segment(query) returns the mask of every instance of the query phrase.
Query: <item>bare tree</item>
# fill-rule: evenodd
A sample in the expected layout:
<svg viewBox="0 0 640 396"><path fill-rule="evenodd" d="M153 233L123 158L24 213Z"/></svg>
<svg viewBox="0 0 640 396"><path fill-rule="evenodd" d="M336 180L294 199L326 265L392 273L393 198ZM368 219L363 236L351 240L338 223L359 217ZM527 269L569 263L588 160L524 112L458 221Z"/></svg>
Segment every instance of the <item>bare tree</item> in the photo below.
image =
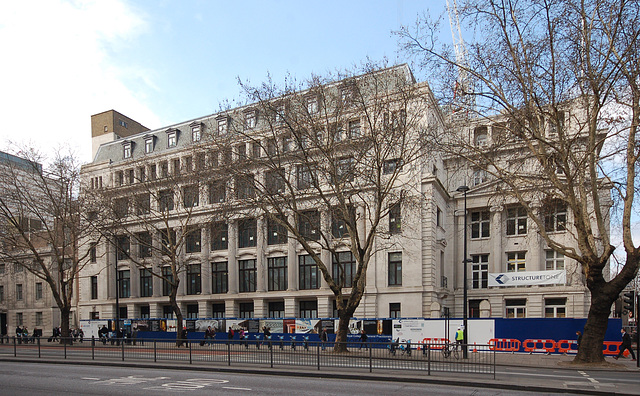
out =
<svg viewBox="0 0 640 396"><path fill-rule="evenodd" d="M48 159L34 148L29 147L17 150L15 160L3 160L0 166L0 185L3 189L0 193L0 243L3 247L0 251L0 261L12 263L25 269L48 285L57 306L60 310L62 337L68 337L70 316L75 301L74 292L77 288L78 274L89 260L88 253L79 255L79 251L88 251L78 246L79 236L95 233L91 226L81 221L81 216L85 213L83 201L78 198L80 181L78 160L74 155L58 150L52 159Z"/></svg>
<svg viewBox="0 0 640 396"><path fill-rule="evenodd" d="M522 205L549 247L576 261L582 267L591 296L591 304L580 349L575 359L579 362L600 362L604 360L602 346L612 303L638 270L640 251L633 241L631 231L632 216L635 210L636 167L639 153L636 134L640 114L638 85L639 61L638 56L639 2L620 0L591 0L535 1L467 0L459 10L462 21L480 35L467 43L466 52L456 51L435 41L437 25L423 17L414 28L399 32L403 48L419 60L434 82L439 82L442 103L450 107L451 134L440 147L466 164L488 172L497 180L501 193ZM607 279L608 262L615 249L609 238L610 192L619 204L626 262L615 278ZM573 222L561 234L549 232L549 217L537 210L538 204L553 201L566 206ZM494 122L490 138L478 145L473 127ZM460 137L461 125L468 134Z"/></svg>
<svg viewBox="0 0 640 396"><path fill-rule="evenodd" d="M84 195L94 204L92 221L115 248L115 271L119 271L118 262L124 263L124 268L136 269L147 276L161 280L164 295L166 295L177 320L177 346L182 345L183 313L177 299L182 276L192 274L192 279L187 279L187 294L199 294L201 285L201 261L199 255L201 251L203 234L208 231L213 219L223 219L221 211L202 210L202 196L205 186L201 183L205 179L204 152L202 147L196 146L189 150L180 152L180 156L167 156L151 159L146 158L129 160L120 170L115 171L115 186L90 189L87 182ZM120 283L117 279L117 293L126 293Z"/></svg>
<svg viewBox="0 0 640 396"><path fill-rule="evenodd" d="M429 117L434 124L440 121L426 85L417 84L406 65L379 70L375 65L367 65L359 76L349 73L323 78L315 76L301 85L290 81L282 87L269 81L257 87L241 83L249 105L226 113L219 121L211 144L219 153L219 168L227 183L232 196L228 213L234 213L233 218L240 219L240 235L245 231L245 222L254 222L257 217L267 228L268 238L288 238L307 253L312 265L310 278L301 278L300 290L319 288L319 277L314 278L317 270L334 295L339 318L335 352L345 352L349 321L360 302L365 290L367 271L371 257L386 243L394 243L393 234L400 231L400 209L407 217L420 199L420 157L424 154L421 128Z"/></svg>

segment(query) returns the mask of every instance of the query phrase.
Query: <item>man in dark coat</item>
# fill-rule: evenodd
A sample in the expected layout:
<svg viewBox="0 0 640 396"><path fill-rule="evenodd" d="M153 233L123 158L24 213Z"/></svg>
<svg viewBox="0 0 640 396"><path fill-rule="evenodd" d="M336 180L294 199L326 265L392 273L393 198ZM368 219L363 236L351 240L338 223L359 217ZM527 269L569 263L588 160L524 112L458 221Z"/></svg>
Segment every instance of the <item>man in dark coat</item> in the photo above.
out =
<svg viewBox="0 0 640 396"><path fill-rule="evenodd" d="M629 335L625 330L626 329L621 329L622 339L622 345L621 343L619 354L613 358L617 360L617 359L622 356L623 356L624 351L628 349L629 350L632 357L632 360L635 361L636 359L635 353L631 347L631 339Z"/></svg>

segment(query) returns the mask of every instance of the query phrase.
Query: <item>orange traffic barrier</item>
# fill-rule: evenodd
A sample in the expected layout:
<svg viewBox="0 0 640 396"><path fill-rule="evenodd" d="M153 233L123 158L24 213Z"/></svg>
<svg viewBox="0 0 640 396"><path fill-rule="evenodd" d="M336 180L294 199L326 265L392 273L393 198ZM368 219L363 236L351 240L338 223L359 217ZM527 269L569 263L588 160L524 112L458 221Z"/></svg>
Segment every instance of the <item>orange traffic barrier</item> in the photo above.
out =
<svg viewBox="0 0 640 396"><path fill-rule="evenodd" d="M476 343L474 341L474 347L472 352L475 353L477 353L478 352L476 347Z"/></svg>
<svg viewBox="0 0 640 396"><path fill-rule="evenodd" d="M516 339L490 339L489 342L489 350L513 352L519 351L521 346L521 341Z"/></svg>
<svg viewBox="0 0 640 396"><path fill-rule="evenodd" d="M555 352L556 344L554 340L529 339L528 339L523 342L524 351L529 353L538 352L543 352L550 353Z"/></svg>
<svg viewBox="0 0 640 396"><path fill-rule="evenodd" d="M556 343L557 351L557 352L562 353L577 353L577 342L573 340L561 340Z"/></svg>
<svg viewBox="0 0 640 396"><path fill-rule="evenodd" d="M623 343L619 341L613 342L615 341L604 341L603 344L603 354L606 355L614 355L612 356L618 355L619 351L619 347Z"/></svg>

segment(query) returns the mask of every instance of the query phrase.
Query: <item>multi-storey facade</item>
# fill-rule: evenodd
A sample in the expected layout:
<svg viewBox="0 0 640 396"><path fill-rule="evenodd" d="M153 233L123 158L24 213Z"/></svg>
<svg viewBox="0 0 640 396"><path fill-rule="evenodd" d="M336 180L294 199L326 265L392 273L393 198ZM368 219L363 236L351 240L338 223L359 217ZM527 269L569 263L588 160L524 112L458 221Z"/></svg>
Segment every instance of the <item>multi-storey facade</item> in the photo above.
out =
<svg viewBox="0 0 640 396"><path fill-rule="evenodd" d="M31 335L34 329L50 332L54 326L60 326L60 312L53 298L48 284L26 269L22 263L29 263L34 259L32 254L28 251L20 251L11 244L12 237L3 237L12 230L3 226L1 231L3 235L0 256L0 334L12 336L16 327L26 327ZM0 180L9 183L5 185L0 181L0 186L3 190L2 198L4 213L8 215L20 215L19 223L28 231L28 237L35 248L45 257L50 254L50 249L45 240L37 236L44 229L42 218L21 209L19 204L13 204L9 193L16 184L8 181L5 177L18 177L23 179L22 185L26 186L30 185L29 181L33 179L29 174L33 172L42 172L42 165L4 152L0 152L0 170L4 175ZM3 216L3 224L8 225L7 219ZM33 186L34 193L39 191L37 187Z"/></svg>
<svg viewBox="0 0 640 396"><path fill-rule="evenodd" d="M81 279L78 311L81 319L116 317L116 292L122 318L154 318L171 317L168 255L161 250L165 239L182 241L174 257L181 267L177 301L185 317L336 317L335 296L300 242L289 232L252 205L253 188L246 187L238 177L228 185L217 183L220 172L233 173L247 157L254 160L250 180L265 186L264 191L277 194L291 187L302 191L316 180L307 167L290 158L282 165L289 184L279 184L266 164L255 159L273 158L272 153L303 152L308 142L288 135L269 135L273 123L281 122L277 111L272 115L253 104L100 144L92 163L83 167L86 195L95 190L109 191L121 213L115 215L121 228L107 241L92 245L91 263L84 268ZM398 195L409 198L385 210L366 272L366 287L356 317L419 317L462 316L462 245L464 217L462 196L454 191L460 185L470 185L467 195L469 229L469 316L504 317L586 316L588 302L585 285L574 264L550 251L515 206L489 204L496 190L469 167L462 173L458 162L424 149L412 161L389 157L380 164L381 175L398 171ZM403 75L406 83L421 93L403 110L379 111L380 123L391 124L397 115L412 119L409 135L420 140L420 130L444 128L443 118L426 84L416 83L405 65L390 69ZM539 287L488 288L487 272L542 270L568 268L568 285ZM324 233L329 247L345 244L340 222L332 218L330 210L314 207L314 197L300 199L306 219L292 221L301 233ZM351 109L330 133L327 128L315 133L313 139L344 143L376 128L370 117ZM334 254L317 242L317 253L335 278L356 268L348 245ZM367 230L373 218L365 203L354 207L357 228ZM306 114L314 114L327 100L303 92ZM559 233L570 220L558 205L554 225ZM103 141L102 126L93 122L92 138ZM242 132L221 143L216 137L227 135L240 125ZM344 82L329 85L345 99ZM165 224L149 224L149 213L156 213ZM359 168L353 178L368 176L366 169ZM280 109L280 98L274 98L272 107ZM344 151L339 163L349 163Z"/></svg>

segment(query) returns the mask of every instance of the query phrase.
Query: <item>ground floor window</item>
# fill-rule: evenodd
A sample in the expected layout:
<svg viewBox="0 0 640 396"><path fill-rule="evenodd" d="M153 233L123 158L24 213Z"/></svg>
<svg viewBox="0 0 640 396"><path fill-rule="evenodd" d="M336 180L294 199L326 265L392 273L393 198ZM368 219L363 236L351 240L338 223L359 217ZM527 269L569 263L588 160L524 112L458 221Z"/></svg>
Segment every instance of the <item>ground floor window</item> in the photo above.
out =
<svg viewBox="0 0 640 396"><path fill-rule="evenodd" d="M469 304L468 306L469 308L468 317L473 318L479 318L480 316L480 304L482 300L469 300Z"/></svg>
<svg viewBox="0 0 640 396"><path fill-rule="evenodd" d="M127 319L128 317L128 307L124 306L123 306L119 307L120 320L121 319Z"/></svg>
<svg viewBox="0 0 640 396"><path fill-rule="evenodd" d="M526 318L526 299L511 299L509 300L505 300L506 311L505 318Z"/></svg>
<svg viewBox="0 0 640 396"><path fill-rule="evenodd" d="M488 288L488 254L482 254L480 255L472 255L472 289Z"/></svg>
<svg viewBox="0 0 640 396"><path fill-rule="evenodd" d="M284 301L274 301L268 303L268 316L272 318L280 318L284 317Z"/></svg>
<svg viewBox="0 0 640 396"><path fill-rule="evenodd" d="M172 308L170 305L167 305L163 306L163 318L172 319L174 318L174 313Z"/></svg>
<svg viewBox="0 0 640 396"><path fill-rule="evenodd" d="M318 317L317 312L317 301L313 300L315 301L300 301L300 317L303 318L316 318Z"/></svg>
<svg viewBox="0 0 640 396"><path fill-rule="evenodd" d="M140 309L140 317L143 318L147 319L150 318L150 308L147 304L147 306L141 306Z"/></svg>
<svg viewBox="0 0 640 396"><path fill-rule="evenodd" d="M225 316L225 303L213 303L212 306L212 317L217 318L224 318Z"/></svg>
<svg viewBox="0 0 640 396"><path fill-rule="evenodd" d="M198 317L198 304L190 304L188 305L187 306L187 318L192 319L197 319Z"/></svg>
<svg viewBox="0 0 640 396"><path fill-rule="evenodd" d="M546 298L545 301L545 318L566 318L566 304L567 298Z"/></svg>
<svg viewBox="0 0 640 396"><path fill-rule="evenodd" d="M254 314L254 306L253 302L247 302L243 303L240 303L239 306L240 311L239 313L241 318L253 318Z"/></svg>
<svg viewBox="0 0 640 396"><path fill-rule="evenodd" d="M389 306L389 317L392 318L400 318L401 316L401 303L390 303Z"/></svg>

